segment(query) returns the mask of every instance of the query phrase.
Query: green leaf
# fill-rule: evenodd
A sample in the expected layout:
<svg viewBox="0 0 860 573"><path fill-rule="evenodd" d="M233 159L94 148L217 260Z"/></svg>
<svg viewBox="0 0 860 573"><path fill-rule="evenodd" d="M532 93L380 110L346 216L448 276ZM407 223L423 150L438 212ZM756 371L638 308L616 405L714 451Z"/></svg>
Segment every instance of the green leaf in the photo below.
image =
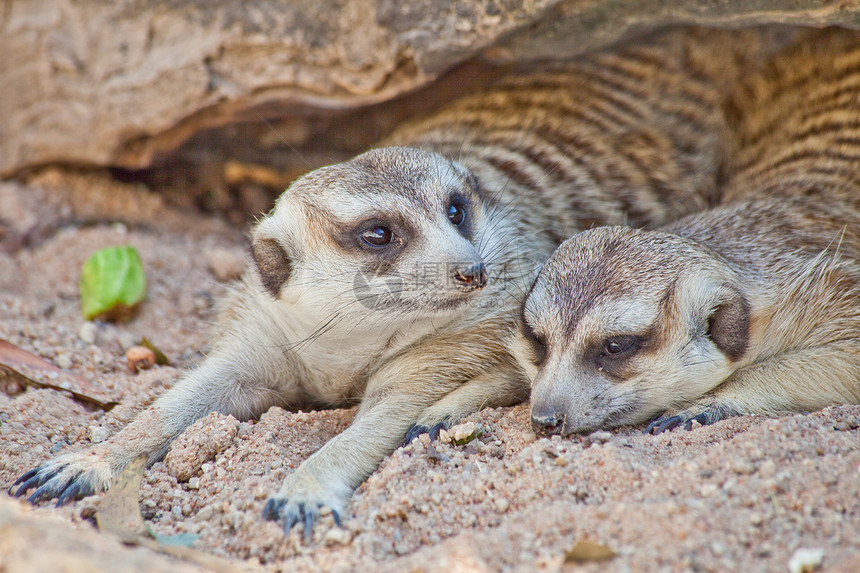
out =
<svg viewBox="0 0 860 573"><path fill-rule="evenodd" d="M83 267L80 282L81 308L83 316L86 320L98 319L123 321L130 319L137 307L146 295L146 281L143 266L137 251L133 246L126 246L110 247L97 251L86 262Z"/></svg>

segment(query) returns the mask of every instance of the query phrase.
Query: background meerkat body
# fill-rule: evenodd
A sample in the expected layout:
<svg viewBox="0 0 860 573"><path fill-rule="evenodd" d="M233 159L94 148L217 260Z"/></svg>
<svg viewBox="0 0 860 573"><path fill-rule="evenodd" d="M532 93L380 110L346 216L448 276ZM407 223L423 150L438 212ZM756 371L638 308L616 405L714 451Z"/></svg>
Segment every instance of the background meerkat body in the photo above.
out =
<svg viewBox="0 0 860 573"><path fill-rule="evenodd" d="M788 195L818 194L824 189L832 196L837 193L856 206L860 196L860 94L860 35L855 31L829 28L812 33L783 51L762 73L745 78L731 99L728 114L733 133L732 154L727 166L728 184L724 192L723 203L775 194Z"/></svg>
<svg viewBox="0 0 860 573"><path fill-rule="evenodd" d="M750 307L747 349L735 365L736 370L711 393L694 402L695 406L676 405L688 418L705 413L701 421L710 423L728 415L822 409L831 404L860 403L860 210L857 202L840 196L860 193L860 187L830 187L830 182L824 188L806 187L817 191L815 196L770 196L737 202L711 213L695 215L664 229L714 250L735 273Z"/></svg>
<svg viewBox="0 0 860 573"><path fill-rule="evenodd" d="M538 230L555 246L575 232L604 224L625 224L652 228L716 204L729 135L724 109L725 100L746 74L758 72L778 49L810 33L801 29L765 28L735 31L683 27L629 40L610 50L597 52L568 63L538 64L538 70L509 78L483 92L460 99L427 119L415 121L394 132L382 144L417 146L463 162L504 203L527 213L529 231Z"/></svg>
<svg viewBox="0 0 860 573"><path fill-rule="evenodd" d="M411 322L404 336L390 336L392 346L363 353L370 333L350 347L348 334L362 322L345 316L305 316L326 306L319 298L324 278L348 286L343 273L354 271L340 248L336 265L317 260L335 236L345 241L346 226L327 219L322 209L276 210L257 226L256 268L228 301L208 358L121 432L89 451L65 455L25 475L17 494L38 486L33 499L58 496L63 500L104 489L127 463L142 453L154 461L186 426L212 410L242 418L257 415L274 405L361 403L353 425L300 465L266 507L266 517L310 524L322 504L341 511L352 490L397 446L411 425L425 427L453 421L482 407L505 405L524 398L529 386L510 353L506 340L534 270L567 235L596 224L623 222L652 226L714 203L726 135L721 105L723 93L749 65L755 67L781 37L751 32L714 32L675 30L636 40L615 54L603 52L585 56L580 63L547 66L540 71L505 81L485 93L465 99L394 134L384 145L403 145L443 154L444 160L415 149L383 148L342 164L311 172L284 194L282 201L302 191L308 201L327 199L334 212L347 204L373 207L380 218L391 215L385 193L402 212L442 218L442 192L471 181L450 159L459 160L475 177L482 214L471 243L488 264L511 265L512 284L490 284L501 303L486 309L475 307L426 325L418 338ZM313 259L321 272L293 283L292 302L281 288ZM284 310L304 297L318 303L316 308ZM440 238L453 230L426 226ZM323 358L336 357L338 377ZM350 181L346 196L330 196L345 185ZM338 307L360 309L355 299ZM290 224L305 231L289 234Z"/></svg>
<svg viewBox="0 0 860 573"><path fill-rule="evenodd" d="M735 108L743 110L735 130L735 150L728 164L729 180L722 199L735 212L731 220L712 221L718 233L688 225L671 225L666 229L699 240L737 263L750 285L760 285L763 301L754 306L750 345L756 350L755 363L740 370L726 381L711 400L715 406L740 413L819 409L834 403L860 403L860 36L854 31L832 28L819 31L781 53L763 74L752 78L736 96ZM746 246L732 235L751 238Z"/></svg>

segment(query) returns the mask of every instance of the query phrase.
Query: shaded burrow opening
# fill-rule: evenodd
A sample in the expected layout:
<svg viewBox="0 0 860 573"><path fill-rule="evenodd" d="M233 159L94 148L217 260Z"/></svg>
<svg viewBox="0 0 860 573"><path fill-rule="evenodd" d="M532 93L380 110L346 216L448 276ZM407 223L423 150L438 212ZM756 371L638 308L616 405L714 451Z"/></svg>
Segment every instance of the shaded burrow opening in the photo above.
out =
<svg viewBox="0 0 860 573"><path fill-rule="evenodd" d="M202 127L174 148L157 151L148 167L137 169L110 167L111 176L124 183L140 183L165 197L169 203L184 209L219 214L238 224L246 223L255 216L270 209L278 195L296 178L313 169L329 164L344 161L370 148L400 125L411 119L432 113L447 102L485 87L511 71L509 67L474 60L453 68L431 84L384 102L351 109L333 109L328 107L272 101L243 111L239 120L215 127Z"/></svg>

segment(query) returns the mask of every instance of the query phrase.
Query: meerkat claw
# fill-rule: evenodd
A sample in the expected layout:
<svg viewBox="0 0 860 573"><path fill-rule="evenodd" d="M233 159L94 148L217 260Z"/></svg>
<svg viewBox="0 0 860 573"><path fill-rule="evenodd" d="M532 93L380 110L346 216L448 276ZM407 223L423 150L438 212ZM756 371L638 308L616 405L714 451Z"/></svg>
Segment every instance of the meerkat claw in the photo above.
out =
<svg viewBox="0 0 860 573"><path fill-rule="evenodd" d="M288 534L291 529L299 523L303 523L303 540L308 545L312 540L313 525L320 514L319 507L304 503L290 503L289 500L270 498L265 505L263 512L263 519L270 521L283 521L284 533ZM332 515L336 525L342 527L340 513L332 509Z"/></svg>
<svg viewBox="0 0 860 573"><path fill-rule="evenodd" d="M94 494L95 491L91 484L78 481L74 481L62 491L57 500L56 507L61 507L70 501L83 498Z"/></svg>
<svg viewBox="0 0 860 573"><path fill-rule="evenodd" d="M715 422L720 418L712 415L712 411L705 411L689 418L686 422L684 426L684 430L691 431L693 428L693 422L697 422L701 425L709 425Z"/></svg>
<svg viewBox="0 0 860 573"><path fill-rule="evenodd" d="M34 488L38 489L28 498L28 502L35 504L39 501L46 498L49 493L61 494L56 484L49 483L63 470L65 466L61 466L51 471L46 471L41 467L28 471L15 481L9 489L10 495L20 498L28 491ZM16 485L18 488L13 495L12 490Z"/></svg>
<svg viewBox="0 0 860 573"><path fill-rule="evenodd" d="M264 507L262 516L264 520L271 521L276 521L280 519L280 510L286 500L279 500L274 498L270 498Z"/></svg>
<svg viewBox="0 0 860 573"><path fill-rule="evenodd" d="M23 474L11 485L7 491L8 494L13 497L20 497L27 489L36 485L36 483L30 484L30 482L37 474L40 468L35 468ZM21 485L15 493L13 493L14 487Z"/></svg>
<svg viewBox="0 0 860 573"><path fill-rule="evenodd" d="M424 425L414 424L407 432L401 444L401 447L408 445L417 437L425 433L429 435L431 441L437 439L441 430L449 428L444 422L440 422L430 427Z"/></svg>
<svg viewBox="0 0 860 573"><path fill-rule="evenodd" d="M645 433L650 434L655 436L667 431L670 431L685 423L685 418L681 416L677 415L676 416L666 417L660 417L652 420L646 428Z"/></svg>

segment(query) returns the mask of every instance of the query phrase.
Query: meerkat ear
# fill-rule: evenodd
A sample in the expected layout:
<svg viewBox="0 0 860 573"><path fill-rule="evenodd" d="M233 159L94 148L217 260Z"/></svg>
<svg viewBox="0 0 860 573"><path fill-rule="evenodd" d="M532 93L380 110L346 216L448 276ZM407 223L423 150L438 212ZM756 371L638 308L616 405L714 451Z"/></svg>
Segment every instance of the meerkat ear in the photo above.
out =
<svg viewBox="0 0 860 573"><path fill-rule="evenodd" d="M292 271L292 261L283 247L275 239L262 237L255 233L252 239L251 248L251 254L262 284L273 297L277 299L283 286L288 280Z"/></svg>
<svg viewBox="0 0 860 573"><path fill-rule="evenodd" d="M708 317L707 326L707 335L730 360L735 362L741 359L745 354L749 344L750 328L750 306L743 294L733 287L726 287L720 301Z"/></svg>

